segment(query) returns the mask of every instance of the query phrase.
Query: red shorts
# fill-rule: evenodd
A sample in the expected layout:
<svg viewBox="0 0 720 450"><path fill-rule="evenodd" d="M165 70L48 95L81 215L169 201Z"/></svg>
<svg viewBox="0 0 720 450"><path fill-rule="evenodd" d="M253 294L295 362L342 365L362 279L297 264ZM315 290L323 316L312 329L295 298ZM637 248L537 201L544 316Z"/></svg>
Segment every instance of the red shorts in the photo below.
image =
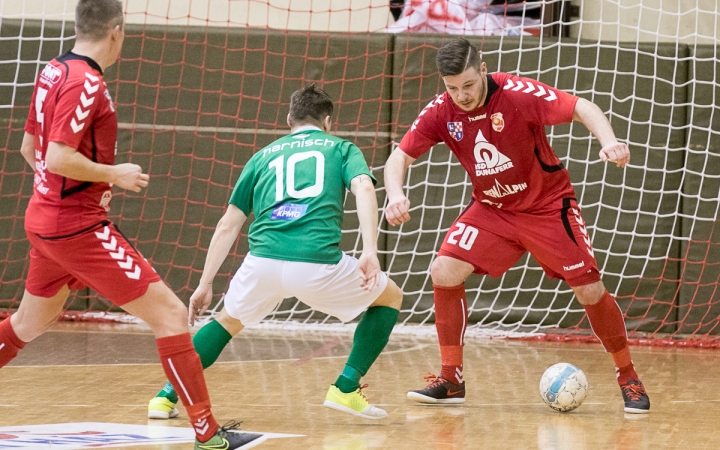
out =
<svg viewBox="0 0 720 450"><path fill-rule="evenodd" d="M104 296L114 304L120 306L138 298L147 291L149 284L161 280L149 263L133 247L112 223L106 221L89 230L61 238L51 237L42 237L26 230L31 245L29 274L26 282L26 289L32 295L47 298L56 295L65 284L71 289L81 289L87 286Z"/></svg>
<svg viewBox="0 0 720 450"><path fill-rule="evenodd" d="M477 274L499 277L514 265L527 251L536 259L548 277L563 279L572 287L581 286L600 281L600 276L589 235L575 199L565 198L558 201L540 211L531 213L510 212L473 200L455 221L446 235L438 255L453 257L472 264Z"/></svg>

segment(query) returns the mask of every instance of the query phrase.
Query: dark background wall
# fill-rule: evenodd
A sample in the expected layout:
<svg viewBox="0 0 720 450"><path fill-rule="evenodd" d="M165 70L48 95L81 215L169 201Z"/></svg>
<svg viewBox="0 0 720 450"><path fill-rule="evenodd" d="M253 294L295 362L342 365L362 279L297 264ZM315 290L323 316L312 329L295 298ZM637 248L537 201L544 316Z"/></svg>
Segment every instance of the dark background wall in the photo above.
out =
<svg viewBox="0 0 720 450"><path fill-rule="evenodd" d="M434 66L435 51L449 36L369 34L317 34L262 30L177 27L128 26L121 61L107 70L106 81L116 102L119 125L118 162L137 162L152 176L149 188L141 194L115 192L112 217L184 301L189 297L201 272L206 248L242 167L253 153L287 132L285 120L290 92L309 82L319 83L337 102L336 133L359 144L379 181L378 199L384 201L381 169L395 142L399 141L421 109L444 88ZM534 78L597 103L608 115L619 139L630 142L633 165L624 171L598 161L599 146L580 123L548 129L553 147L570 172L608 289L617 294L631 330L693 333L714 331L719 310L720 234L716 228L720 171L717 48L674 44L620 44L544 38L473 37L490 71L507 71ZM0 308L14 308L22 294L28 247L21 222L32 188L32 176L18 151L34 79L43 62L72 47L72 24L3 22L0 32L0 101L15 108L0 108L1 181L0 194ZM383 264L406 294L403 319L432 322L432 288L427 270L447 228L470 198L471 191L465 172L441 144L415 163L408 180L413 220L399 229L382 224L380 241ZM501 279L473 277L467 282L471 320L504 330L536 330L552 326L581 327L582 312L566 285L546 279L532 258L524 258ZM352 254L361 247L351 195L348 199L343 248ZM214 287L221 292L248 248L242 238L222 268ZM87 291L74 296L70 308L108 310L108 302ZM276 318L324 319L286 301ZM32 37L63 37L58 40L39 40Z"/></svg>

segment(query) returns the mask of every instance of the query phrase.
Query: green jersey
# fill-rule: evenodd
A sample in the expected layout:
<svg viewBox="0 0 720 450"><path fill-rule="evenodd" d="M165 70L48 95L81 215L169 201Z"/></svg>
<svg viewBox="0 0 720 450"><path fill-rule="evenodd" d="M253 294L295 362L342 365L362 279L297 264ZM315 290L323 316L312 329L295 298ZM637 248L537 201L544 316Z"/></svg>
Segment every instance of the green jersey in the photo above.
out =
<svg viewBox="0 0 720 450"><path fill-rule="evenodd" d="M330 264L336 264L341 258L340 243L344 200L346 189L350 189L351 180L357 176L365 174L375 181L359 148L351 142L327 134L315 127L304 127L272 143L255 154L244 168L235 186L229 202L248 215L253 211L256 217L249 230L249 251L256 256L283 260Z"/></svg>

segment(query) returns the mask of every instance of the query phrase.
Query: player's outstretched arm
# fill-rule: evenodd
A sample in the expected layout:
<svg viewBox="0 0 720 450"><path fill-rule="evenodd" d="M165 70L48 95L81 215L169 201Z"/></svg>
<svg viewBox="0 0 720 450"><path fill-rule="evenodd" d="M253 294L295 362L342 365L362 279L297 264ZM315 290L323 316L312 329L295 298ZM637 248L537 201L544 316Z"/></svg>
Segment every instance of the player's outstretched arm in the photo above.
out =
<svg viewBox="0 0 720 450"><path fill-rule="evenodd" d="M31 167L35 171L36 158L35 160L35 149L34 140L35 136L26 132L25 131L24 135L20 150L22 155Z"/></svg>
<svg viewBox="0 0 720 450"><path fill-rule="evenodd" d="M375 189L371 178L367 175L363 174L355 177L351 181L351 191L356 197L357 211L361 232L363 244L363 249L358 266L360 272L361 286L363 289L370 290L374 289L378 282L381 271L379 261L377 257L378 206Z"/></svg>
<svg viewBox="0 0 720 450"><path fill-rule="evenodd" d="M46 156L46 163L49 171L56 174L79 181L100 182L107 182L125 189L137 192L148 185L149 176L142 173L142 169L139 165L128 163L113 165L100 164L92 161L71 147L57 142L49 142Z"/></svg>
<svg viewBox="0 0 720 450"><path fill-rule="evenodd" d="M410 220L409 210L410 202L405 195L403 187L406 169L416 160L398 148L392 152L386 163L384 171L384 179L386 190L388 203L385 209L386 220L392 225L399 225Z"/></svg>
<svg viewBox="0 0 720 450"><path fill-rule="evenodd" d="M193 326L197 316L204 314L212 299L212 283L221 265L226 258L247 218L243 211L230 203L224 215L219 221L211 240L199 284L190 299L188 322Z"/></svg>
<svg viewBox="0 0 720 450"><path fill-rule="evenodd" d="M599 153L600 159L604 162L611 161L616 163L617 167L624 167L630 162L630 154L627 144L618 142L612 129L612 126L599 107L590 101L581 98L577 101L573 115L573 119L581 122L588 128L598 140L602 147Z"/></svg>

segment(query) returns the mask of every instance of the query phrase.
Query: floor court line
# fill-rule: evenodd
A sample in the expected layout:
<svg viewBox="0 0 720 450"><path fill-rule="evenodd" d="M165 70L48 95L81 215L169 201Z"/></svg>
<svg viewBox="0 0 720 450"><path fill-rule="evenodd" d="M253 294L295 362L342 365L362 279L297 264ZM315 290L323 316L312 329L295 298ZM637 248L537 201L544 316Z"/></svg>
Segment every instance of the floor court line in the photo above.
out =
<svg viewBox="0 0 720 450"><path fill-rule="evenodd" d="M151 366L160 365L159 361L156 363L134 363L80 364L35 365L9 365L2 369L24 369L35 368L40 369L49 368L51 369L75 367L124 367ZM217 361L212 366L221 365L246 364L259 363L295 362L301 360L297 358L288 358L284 359L249 360L243 361ZM382 352L380 356L416 351L427 347L431 344L421 344L408 348ZM337 355L335 356L326 356L311 358L315 360L345 359L349 355Z"/></svg>

